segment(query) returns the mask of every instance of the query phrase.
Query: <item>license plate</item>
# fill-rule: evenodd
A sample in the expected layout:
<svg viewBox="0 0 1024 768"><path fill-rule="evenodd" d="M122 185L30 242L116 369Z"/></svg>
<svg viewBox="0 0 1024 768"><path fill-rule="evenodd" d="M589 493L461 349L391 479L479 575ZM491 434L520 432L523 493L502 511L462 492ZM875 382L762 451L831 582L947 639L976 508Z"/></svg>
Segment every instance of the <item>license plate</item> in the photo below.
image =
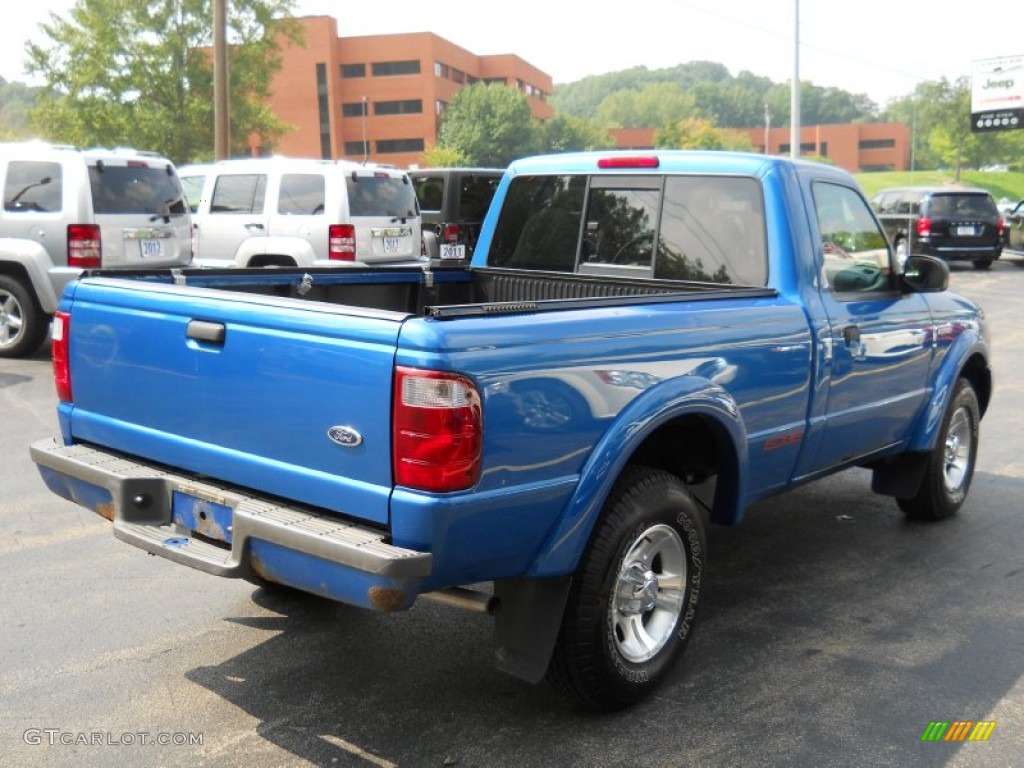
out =
<svg viewBox="0 0 1024 768"><path fill-rule="evenodd" d="M153 239L145 239L139 241L140 245L140 254L143 259L160 259L164 257L163 240Z"/></svg>
<svg viewBox="0 0 1024 768"><path fill-rule="evenodd" d="M976 228L973 226L956 226L956 236L974 236L976 233Z"/></svg>
<svg viewBox="0 0 1024 768"><path fill-rule="evenodd" d="M463 244L442 244L440 248L440 257L442 260L453 259L464 259L466 255L466 246Z"/></svg>
<svg viewBox="0 0 1024 768"><path fill-rule="evenodd" d="M405 237L384 237L383 240L385 254L395 254L405 252L407 240Z"/></svg>

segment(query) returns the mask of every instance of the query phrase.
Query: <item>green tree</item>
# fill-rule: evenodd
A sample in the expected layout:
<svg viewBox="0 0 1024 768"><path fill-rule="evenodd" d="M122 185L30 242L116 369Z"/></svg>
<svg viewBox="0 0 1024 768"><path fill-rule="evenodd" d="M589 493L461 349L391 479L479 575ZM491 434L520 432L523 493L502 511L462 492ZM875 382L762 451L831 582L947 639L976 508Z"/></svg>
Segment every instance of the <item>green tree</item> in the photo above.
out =
<svg viewBox="0 0 1024 768"><path fill-rule="evenodd" d="M29 121L28 115L35 102L37 90L19 82L8 82L0 77L0 139L7 140L31 138L32 130Z"/></svg>
<svg viewBox="0 0 1024 768"><path fill-rule="evenodd" d="M532 115L526 97L520 92L501 84L476 83L460 90L453 98L443 117L438 138L438 146L458 152L468 164L491 167L505 167L516 158L536 153L540 145L540 131Z"/></svg>
<svg viewBox="0 0 1024 768"><path fill-rule="evenodd" d="M456 150L441 147L434 145L428 147L422 155L423 166L429 168L441 168L452 167L452 168L469 165L461 153Z"/></svg>
<svg viewBox="0 0 1024 768"><path fill-rule="evenodd" d="M931 170L941 168L978 168L991 164L1018 164L1024 148L1024 131L1016 130L976 133L971 131L970 118L970 81L965 77L953 82L944 79L919 83L912 94L891 102L884 115L885 119L911 126L914 149L914 169L919 170Z"/></svg>
<svg viewBox="0 0 1024 768"><path fill-rule="evenodd" d="M622 90L609 94L598 107L596 118L600 123L622 128L643 128L657 126L697 114L696 104L692 95L684 92L680 84L669 82L649 84L638 91Z"/></svg>
<svg viewBox="0 0 1024 768"><path fill-rule="evenodd" d="M667 124L655 132L655 145L660 148L675 148L713 150L751 150L752 146L747 136L719 128L713 121L698 117L689 117L677 122Z"/></svg>
<svg viewBox="0 0 1024 768"><path fill-rule="evenodd" d="M212 157L213 144L212 0L79 0L65 19L53 13L41 29L48 42L28 44L28 71L42 77L45 83L30 118L45 139L79 145L128 145L161 152L180 163ZM254 133L264 146L271 146L288 128L265 107L271 79L280 66L278 35L299 44L300 29L289 19L294 0L230 0L228 18L231 151L240 152Z"/></svg>
<svg viewBox="0 0 1024 768"><path fill-rule="evenodd" d="M570 115L558 115L551 120L540 125L541 150L547 152L562 152L611 148L614 142L608 132L598 121L575 117Z"/></svg>

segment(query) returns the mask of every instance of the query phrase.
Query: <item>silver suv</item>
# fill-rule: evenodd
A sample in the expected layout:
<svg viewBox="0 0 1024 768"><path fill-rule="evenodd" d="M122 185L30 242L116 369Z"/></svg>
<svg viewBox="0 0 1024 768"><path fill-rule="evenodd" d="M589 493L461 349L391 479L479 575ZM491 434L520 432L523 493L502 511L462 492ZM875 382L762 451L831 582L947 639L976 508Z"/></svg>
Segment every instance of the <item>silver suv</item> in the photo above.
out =
<svg viewBox="0 0 1024 768"><path fill-rule="evenodd" d="M383 166L365 166L349 162L283 157L230 159L211 164L182 166L179 170L193 215L196 266L229 268L268 267L327 267L405 263L421 259L420 214L413 186L405 171Z"/></svg>
<svg viewBox="0 0 1024 768"><path fill-rule="evenodd" d="M64 287L85 269L101 268L128 269L163 268L188 265L191 261L191 222L180 179L172 162L158 154L127 149L79 149L38 142L0 143L0 183L3 189L3 205L0 211L0 357L22 357L35 353L45 340Z"/></svg>

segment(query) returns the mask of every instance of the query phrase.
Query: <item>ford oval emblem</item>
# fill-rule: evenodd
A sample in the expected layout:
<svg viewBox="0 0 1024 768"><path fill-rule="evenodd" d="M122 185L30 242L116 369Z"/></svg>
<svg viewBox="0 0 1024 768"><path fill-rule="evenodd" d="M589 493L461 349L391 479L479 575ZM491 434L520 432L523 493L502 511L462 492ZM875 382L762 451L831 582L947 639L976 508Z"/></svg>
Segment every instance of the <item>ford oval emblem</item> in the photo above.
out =
<svg viewBox="0 0 1024 768"><path fill-rule="evenodd" d="M330 440L335 443L344 447L355 447L360 445L363 439L360 433L351 427L345 426L332 426L327 430L327 434Z"/></svg>

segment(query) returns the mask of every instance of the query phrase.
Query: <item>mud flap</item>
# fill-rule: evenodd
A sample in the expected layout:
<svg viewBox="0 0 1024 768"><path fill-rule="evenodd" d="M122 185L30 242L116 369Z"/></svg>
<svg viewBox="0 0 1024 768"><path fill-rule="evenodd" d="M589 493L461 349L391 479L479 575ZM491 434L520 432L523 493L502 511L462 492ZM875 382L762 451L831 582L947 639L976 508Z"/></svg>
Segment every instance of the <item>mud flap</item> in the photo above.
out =
<svg viewBox="0 0 1024 768"><path fill-rule="evenodd" d="M905 453L884 460L872 466L873 471L871 488L874 493L901 498L910 498L914 496L919 488L927 468L929 453Z"/></svg>
<svg viewBox="0 0 1024 768"><path fill-rule="evenodd" d="M495 653L497 669L530 683L538 683L544 678L560 629L572 577L566 576L561 578L538 579L516 579L495 581L494 593L498 601L495 626Z"/></svg>

